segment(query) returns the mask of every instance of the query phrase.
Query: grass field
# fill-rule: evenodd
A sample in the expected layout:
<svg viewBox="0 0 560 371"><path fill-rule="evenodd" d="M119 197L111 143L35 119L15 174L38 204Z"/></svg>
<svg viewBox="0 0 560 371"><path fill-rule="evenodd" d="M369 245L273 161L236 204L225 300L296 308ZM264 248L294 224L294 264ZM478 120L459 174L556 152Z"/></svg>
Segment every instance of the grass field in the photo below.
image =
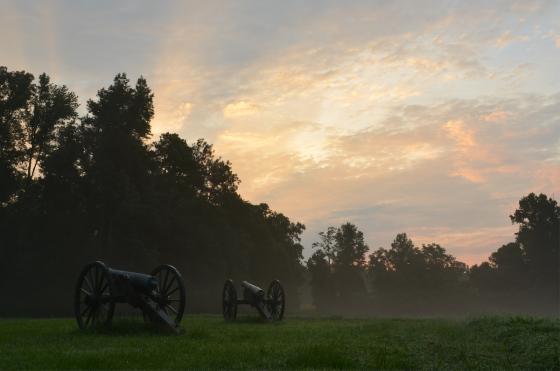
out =
<svg viewBox="0 0 560 371"><path fill-rule="evenodd" d="M342 369L358 368L441 369L493 369L500 368L523 369L559 369L560 321L522 317L493 317L465 320L425 319L381 319L359 320L331 319L303 319L289 318L278 324L265 323L249 318L241 319L234 323L226 323L218 316L187 316L183 321L185 333L179 336L164 336L138 322L118 320L110 331L84 333L77 330L75 322L70 319L28 320L0 320L0 369L182 369L186 368L255 369L335 368Z"/></svg>

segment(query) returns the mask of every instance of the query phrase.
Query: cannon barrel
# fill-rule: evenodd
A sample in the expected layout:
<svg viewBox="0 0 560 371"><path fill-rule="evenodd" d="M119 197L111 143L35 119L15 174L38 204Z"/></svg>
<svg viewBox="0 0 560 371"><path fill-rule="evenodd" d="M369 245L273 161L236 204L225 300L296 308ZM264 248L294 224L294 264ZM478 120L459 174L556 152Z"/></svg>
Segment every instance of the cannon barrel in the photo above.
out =
<svg viewBox="0 0 560 371"><path fill-rule="evenodd" d="M255 305L258 303L263 301L265 296L265 292L261 288L246 281L242 281L241 286L244 288L243 293L244 299L253 305Z"/></svg>
<svg viewBox="0 0 560 371"><path fill-rule="evenodd" d="M120 283L127 282L135 288L145 293L149 293L156 289L158 285L158 279L151 275L134 272L125 271L109 268L109 273L118 287Z"/></svg>
<svg viewBox="0 0 560 371"><path fill-rule="evenodd" d="M264 290L257 286L250 283L246 281L242 281L241 286L250 291L253 295L260 296L264 296Z"/></svg>

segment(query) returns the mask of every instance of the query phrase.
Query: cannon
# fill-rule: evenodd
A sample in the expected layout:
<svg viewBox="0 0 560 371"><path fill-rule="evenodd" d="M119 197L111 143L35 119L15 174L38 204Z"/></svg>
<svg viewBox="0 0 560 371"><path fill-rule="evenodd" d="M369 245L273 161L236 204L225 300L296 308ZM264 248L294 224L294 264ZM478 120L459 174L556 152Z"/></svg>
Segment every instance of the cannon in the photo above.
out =
<svg viewBox="0 0 560 371"><path fill-rule="evenodd" d="M86 265L82 270L78 278L75 290L74 303L74 310L79 329L88 329L111 325L116 303L127 303L142 310L144 320L158 325L167 331L179 333L179 325L185 309L185 286L181 275L177 269L170 265L161 265L157 267L149 274L136 273L109 268L102 261L96 261Z"/></svg>
<svg viewBox="0 0 560 371"><path fill-rule="evenodd" d="M240 283L243 290L243 299L238 299L236 289L233 280L229 279L225 281L222 293L222 306L224 319L227 321L232 321L236 319L237 313L237 306L240 304L248 304L255 308L263 319L274 321L282 320L284 314L285 304L285 295L283 287L278 280L273 280L270 284L266 294L263 289L246 281Z"/></svg>

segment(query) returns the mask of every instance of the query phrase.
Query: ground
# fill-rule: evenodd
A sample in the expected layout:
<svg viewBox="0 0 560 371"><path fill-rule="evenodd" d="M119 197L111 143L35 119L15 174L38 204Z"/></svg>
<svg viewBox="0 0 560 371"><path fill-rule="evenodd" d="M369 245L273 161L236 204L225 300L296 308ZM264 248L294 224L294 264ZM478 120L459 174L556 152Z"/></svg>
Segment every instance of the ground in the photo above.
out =
<svg viewBox="0 0 560 371"><path fill-rule="evenodd" d="M363 320L287 318L279 323L265 323L249 317L243 318L234 323L226 323L218 316L185 316L182 324L185 331L183 335L175 336L163 335L137 321L118 320L110 331L86 332L78 331L73 319L0 319L0 369L183 369L187 368L254 369L368 368L429 369L560 369L559 353L560 345L560 320L525 317L489 317L469 319L370 319Z"/></svg>

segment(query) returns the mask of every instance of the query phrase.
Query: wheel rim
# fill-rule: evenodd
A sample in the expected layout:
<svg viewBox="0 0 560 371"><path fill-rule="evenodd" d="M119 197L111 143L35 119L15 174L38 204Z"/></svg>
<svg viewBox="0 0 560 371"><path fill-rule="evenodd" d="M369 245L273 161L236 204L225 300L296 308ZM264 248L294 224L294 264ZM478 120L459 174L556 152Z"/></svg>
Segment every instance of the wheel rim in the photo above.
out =
<svg viewBox="0 0 560 371"><path fill-rule="evenodd" d="M112 295L112 282L107 268L102 262L96 261L85 266L78 279L75 291L74 309L76 318L79 328L84 329L89 329L104 326L108 326L111 322L114 311L114 303L111 299Z"/></svg>
<svg viewBox="0 0 560 371"><path fill-rule="evenodd" d="M267 305L270 316L272 320L280 320L283 318L285 306L285 294L282 286L278 280L274 280L270 285L267 292Z"/></svg>
<svg viewBox="0 0 560 371"><path fill-rule="evenodd" d="M234 284L232 280L227 280L224 285L222 294L223 314L225 320L228 321L234 320L236 318L237 306L237 296Z"/></svg>
<svg viewBox="0 0 560 371"><path fill-rule="evenodd" d="M185 307L186 295L185 288L182 276L176 268L170 265L161 265L153 270L151 274L153 276L158 280L157 293L155 299L159 309L162 309L166 314L172 318L177 325L179 324L183 316Z"/></svg>

